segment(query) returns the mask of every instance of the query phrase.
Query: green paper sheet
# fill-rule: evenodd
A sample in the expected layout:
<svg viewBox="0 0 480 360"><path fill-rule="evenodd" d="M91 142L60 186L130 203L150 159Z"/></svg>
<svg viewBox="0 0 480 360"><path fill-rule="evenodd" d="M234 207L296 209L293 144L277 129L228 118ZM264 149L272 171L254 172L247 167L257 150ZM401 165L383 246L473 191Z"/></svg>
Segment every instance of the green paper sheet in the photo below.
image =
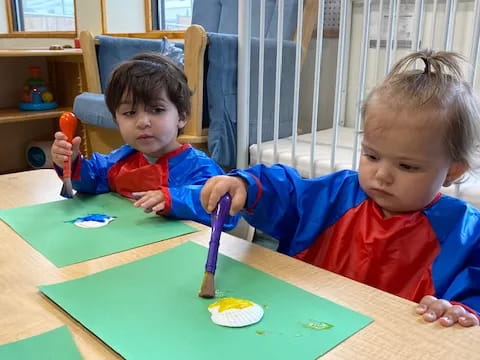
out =
<svg viewBox="0 0 480 360"><path fill-rule="evenodd" d="M64 360L81 360L82 358L66 325L58 328L39 335L28 338L0 346L0 359L17 360L24 360L28 359L43 360L61 359Z"/></svg>
<svg viewBox="0 0 480 360"><path fill-rule="evenodd" d="M62 283L40 287L41 291L123 357L130 360L137 359L226 359L230 360L259 359L314 359L323 354L371 322L370 318L333 303L225 256L219 255L215 279L217 291L224 296L247 299L264 306L265 314L259 323L243 328L228 328L215 325L210 319L210 314L206 307L216 300L199 298L197 293L202 281L207 249L190 241L165 252L86 277ZM315 330L307 324L312 324L328 323L334 326L327 330Z"/></svg>
<svg viewBox="0 0 480 360"><path fill-rule="evenodd" d="M133 206L131 201L112 193L91 196L79 196L69 200L64 200L24 207L12 208L0 211L0 218L56 266L60 267L118 252L197 231L196 229L181 222L153 214L146 214L140 209ZM106 226L98 228L81 228L68 221L95 213L104 214L117 218Z"/></svg>

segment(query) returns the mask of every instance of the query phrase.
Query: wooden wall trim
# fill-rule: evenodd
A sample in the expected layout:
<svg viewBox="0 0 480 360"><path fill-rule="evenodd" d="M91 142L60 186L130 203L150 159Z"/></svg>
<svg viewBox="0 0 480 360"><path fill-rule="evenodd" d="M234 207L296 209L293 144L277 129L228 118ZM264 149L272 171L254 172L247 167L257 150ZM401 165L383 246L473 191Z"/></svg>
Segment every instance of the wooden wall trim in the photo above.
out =
<svg viewBox="0 0 480 360"><path fill-rule="evenodd" d="M101 0L101 28L102 34L108 33L107 32L107 27L106 8L106 0Z"/></svg>
<svg viewBox="0 0 480 360"><path fill-rule="evenodd" d="M152 12L151 1L153 0L144 0L145 18L145 31L148 32L149 32L153 30L152 19Z"/></svg>
<svg viewBox="0 0 480 360"><path fill-rule="evenodd" d="M11 33L14 31L13 24L13 10L11 4L11 0L5 0L6 6L6 11L8 27L8 32Z"/></svg>

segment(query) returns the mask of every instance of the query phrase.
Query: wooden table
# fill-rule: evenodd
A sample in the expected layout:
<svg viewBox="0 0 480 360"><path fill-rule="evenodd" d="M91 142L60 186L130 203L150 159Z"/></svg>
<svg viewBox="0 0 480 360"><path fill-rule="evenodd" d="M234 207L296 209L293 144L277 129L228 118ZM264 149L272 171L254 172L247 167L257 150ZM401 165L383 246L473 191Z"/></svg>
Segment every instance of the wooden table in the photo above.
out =
<svg viewBox="0 0 480 360"><path fill-rule="evenodd" d="M372 317L374 322L326 354L321 359L436 359L480 359L480 327L467 329L459 327L443 328L436 323L428 324L415 315L413 303L296 260L226 234L222 238L220 249L222 253L318 295ZM118 355L39 292L35 286L56 283L81 277L158 253L188 240L207 245L209 238L209 227L188 222L201 230L196 233L61 268L57 268L36 251L5 224L0 221L0 345L42 333L64 324L68 326L73 334L76 343L85 359L119 359ZM52 201L59 199L60 181L52 170L36 170L26 172L0 175L0 208L5 208Z"/></svg>

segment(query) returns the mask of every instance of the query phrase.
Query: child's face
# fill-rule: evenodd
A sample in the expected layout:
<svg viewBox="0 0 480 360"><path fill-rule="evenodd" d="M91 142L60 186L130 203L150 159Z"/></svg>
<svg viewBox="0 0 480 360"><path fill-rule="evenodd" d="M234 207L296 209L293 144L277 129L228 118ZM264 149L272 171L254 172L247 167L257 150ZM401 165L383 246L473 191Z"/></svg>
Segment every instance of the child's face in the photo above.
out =
<svg viewBox="0 0 480 360"><path fill-rule="evenodd" d="M177 141L177 135L179 130L185 126L186 120L178 112L176 107L170 100L164 91L162 91L155 104L137 104L134 109L130 100L125 98L116 110L116 119L122 136L125 142L137 150L149 156L155 157L159 157L175 149L180 145Z"/></svg>
<svg viewBox="0 0 480 360"><path fill-rule="evenodd" d="M414 211L424 208L433 200L448 176L450 177L456 168L456 164L451 161L444 144L443 129L435 121L433 113L406 110L396 111L385 105L374 104L369 107L365 116L365 125L361 157L359 168L359 178L361 187L382 209L385 216L389 216L404 212Z"/></svg>

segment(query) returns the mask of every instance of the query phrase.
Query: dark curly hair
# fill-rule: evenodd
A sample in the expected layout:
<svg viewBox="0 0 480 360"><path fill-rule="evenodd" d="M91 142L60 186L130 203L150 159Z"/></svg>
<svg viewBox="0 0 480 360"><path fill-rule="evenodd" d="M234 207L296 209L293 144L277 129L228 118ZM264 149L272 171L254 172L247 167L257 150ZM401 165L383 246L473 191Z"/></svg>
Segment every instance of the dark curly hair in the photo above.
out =
<svg viewBox="0 0 480 360"><path fill-rule="evenodd" d="M115 119L117 109L125 98L129 99L134 107L138 104L150 105L155 104L161 91L164 90L169 99L176 107L181 118L186 120L190 114L191 110L191 103L190 99L192 93L188 86L187 79L182 69L171 60L169 58L156 53L142 53L135 56L130 60L119 64L111 74L105 93L105 101L109 110Z"/></svg>

